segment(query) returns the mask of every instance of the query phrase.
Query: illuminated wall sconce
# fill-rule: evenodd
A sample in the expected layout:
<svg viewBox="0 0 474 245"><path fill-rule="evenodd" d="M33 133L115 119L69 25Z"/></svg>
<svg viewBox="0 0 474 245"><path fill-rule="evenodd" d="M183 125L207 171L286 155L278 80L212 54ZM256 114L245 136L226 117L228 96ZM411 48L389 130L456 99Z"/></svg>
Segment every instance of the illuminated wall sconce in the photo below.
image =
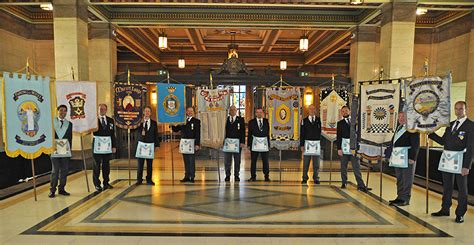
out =
<svg viewBox="0 0 474 245"><path fill-rule="evenodd" d="M158 40L158 46L160 50L163 50L168 48L167 37L165 33L163 32L161 33L160 34Z"/></svg>
<svg viewBox="0 0 474 245"><path fill-rule="evenodd" d="M287 68L287 61L285 60L281 60L280 63L280 69L282 70L286 70Z"/></svg>
<svg viewBox="0 0 474 245"><path fill-rule="evenodd" d="M157 104L157 94L156 90L153 90L151 94L151 102L154 106L155 105Z"/></svg>
<svg viewBox="0 0 474 245"><path fill-rule="evenodd" d="M183 69L185 68L185 61L184 57L180 57L178 61L178 68Z"/></svg>
<svg viewBox="0 0 474 245"><path fill-rule="evenodd" d="M416 10L416 15L423 15L427 13L428 11L428 9L426 8L418 7Z"/></svg>
<svg viewBox="0 0 474 245"><path fill-rule="evenodd" d="M312 104L313 104L314 95L313 94L311 91L307 91L304 95L304 105L307 107Z"/></svg>

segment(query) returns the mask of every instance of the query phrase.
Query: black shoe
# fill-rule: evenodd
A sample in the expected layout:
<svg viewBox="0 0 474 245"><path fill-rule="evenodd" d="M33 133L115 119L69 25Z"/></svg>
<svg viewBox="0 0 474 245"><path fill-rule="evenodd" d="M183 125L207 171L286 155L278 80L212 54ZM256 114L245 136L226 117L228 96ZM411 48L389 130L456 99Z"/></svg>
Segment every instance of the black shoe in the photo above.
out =
<svg viewBox="0 0 474 245"><path fill-rule="evenodd" d="M265 181L264 179L265 182L270 182L271 181L269 177L265 177Z"/></svg>
<svg viewBox="0 0 474 245"><path fill-rule="evenodd" d="M320 184L320 180L316 179L315 181L314 179L314 183L319 185Z"/></svg>
<svg viewBox="0 0 474 245"><path fill-rule="evenodd" d="M70 193L69 193L64 190L59 190L58 193L60 195L66 196L70 196Z"/></svg>
<svg viewBox="0 0 474 245"><path fill-rule="evenodd" d="M150 180L151 181L147 181L147 185L152 185L153 186L156 184L154 182Z"/></svg>
<svg viewBox="0 0 474 245"><path fill-rule="evenodd" d="M390 206L393 206L398 203L402 202L402 200L398 199L393 199L395 200L390 200L389 203Z"/></svg>
<svg viewBox="0 0 474 245"><path fill-rule="evenodd" d="M446 212L442 210L439 211L434 213L431 213L431 216L437 217L446 216L450 216L449 210L448 212Z"/></svg>
<svg viewBox="0 0 474 245"><path fill-rule="evenodd" d="M134 184L137 185L141 185L142 183L142 181L138 181Z"/></svg>
<svg viewBox="0 0 474 245"><path fill-rule="evenodd" d="M458 223L463 223L464 222L464 218L465 217L461 216L456 215L455 222Z"/></svg>
<svg viewBox="0 0 474 245"><path fill-rule="evenodd" d="M189 181L191 183L195 183L194 178L190 178Z"/></svg>
<svg viewBox="0 0 474 245"><path fill-rule="evenodd" d="M346 184L342 184L341 187L341 189L346 189Z"/></svg>
<svg viewBox="0 0 474 245"><path fill-rule="evenodd" d="M256 179L255 177L252 177L248 179L249 182L253 182L257 180Z"/></svg>
<svg viewBox="0 0 474 245"><path fill-rule="evenodd" d="M409 205L409 201L405 201L401 200L400 201L392 204L392 205L399 206L405 206Z"/></svg>
<svg viewBox="0 0 474 245"><path fill-rule="evenodd" d="M364 187L358 187L358 191L361 191L366 193L371 190L372 190L372 188Z"/></svg>
<svg viewBox="0 0 474 245"><path fill-rule="evenodd" d="M225 178L225 182L229 182L230 180L230 176L226 176Z"/></svg>
<svg viewBox="0 0 474 245"><path fill-rule="evenodd" d="M104 190L109 189L113 189L113 186L109 184L104 184L103 190L104 188Z"/></svg>
<svg viewBox="0 0 474 245"><path fill-rule="evenodd" d="M101 192L102 191L102 187L100 186L95 186L95 188L97 192Z"/></svg>
<svg viewBox="0 0 474 245"><path fill-rule="evenodd" d="M54 198L55 196L55 192L50 191L48 195L49 198Z"/></svg>
<svg viewBox="0 0 474 245"><path fill-rule="evenodd" d="M235 182L240 182L240 180L239 176L235 176L234 179Z"/></svg>
<svg viewBox="0 0 474 245"><path fill-rule="evenodd" d="M301 184L307 184L307 180L303 180L302 179Z"/></svg>
<svg viewBox="0 0 474 245"><path fill-rule="evenodd" d="M179 181L182 183L189 182L190 179L186 177L181 180Z"/></svg>

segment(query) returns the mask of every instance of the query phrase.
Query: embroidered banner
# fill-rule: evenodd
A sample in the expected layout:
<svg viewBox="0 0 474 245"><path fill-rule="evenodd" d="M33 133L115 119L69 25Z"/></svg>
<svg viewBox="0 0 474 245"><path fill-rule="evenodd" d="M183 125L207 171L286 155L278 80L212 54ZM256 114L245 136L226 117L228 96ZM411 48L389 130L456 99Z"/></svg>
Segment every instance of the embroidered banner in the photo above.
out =
<svg viewBox="0 0 474 245"><path fill-rule="evenodd" d="M342 119L341 110L342 107L347 104L347 91L343 90L337 91L330 88L322 91L320 96L321 100L320 109L320 114L322 130L322 135L327 139L332 142L336 140L337 128L337 122Z"/></svg>
<svg viewBox="0 0 474 245"><path fill-rule="evenodd" d="M137 128L140 124L142 117L143 104L145 100L146 87L140 84L115 83L114 86L115 95L114 112L114 117L117 127L125 129L133 129Z"/></svg>
<svg viewBox="0 0 474 245"><path fill-rule="evenodd" d="M281 87L277 88L266 88L266 105L268 112L270 127L270 140L271 146L279 150L297 149L299 146L299 136L300 114L300 92L299 88L289 87Z"/></svg>
<svg viewBox="0 0 474 245"><path fill-rule="evenodd" d="M73 123L73 132L80 133L87 133L97 128L97 117L96 84L95 82L61 81L56 81L56 97L57 105L65 104L68 108L68 112L66 118Z"/></svg>
<svg viewBox="0 0 474 245"><path fill-rule="evenodd" d="M221 148L224 140L225 132L225 127L230 100L230 88L218 89L197 88L198 113L197 117L201 120L201 145L207 147L217 149Z"/></svg>
<svg viewBox="0 0 474 245"><path fill-rule="evenodd" d="M389 80L382 83L378 81L374 81L374 83L366 82L361 84L360 109L359 116L360 114L360 148L358 152L363 157L370 160L380 156L383 151L381 152L380 148L382 144L388 144L391 140L396 129L400 99L400 85L399 80Z"/></svg>
<svg viewBox="0 0 474 245"><path fill-rule="evenodd" d="M407 130L412 132L417 131L421 133L431 133L444 126L449 126L450 120L450 96L451 74L442 78L436 76L422 77L411 80L405 80L405 89L407 108Z"/></svg>
<svg viewBox="0 0 474 245"><path fill-rule="evenodd" d="M183 84L179 84L157 83L157 122L161 123L180 124L185 123L185 107L186 109L185 100L185 94L186 86Z"/></svg>
<svg viewBox="0 0 474 245"><path fill-rule="evenodd" d="M5 144L5 150L7 155L12 158L20 155L25 158L32 159L39 157L43 153L50 154L54 151L53 143L54 139L52 113L50 91L50 77L32 76L29 80L26 74L17 74L3 73L3 89L2 93L3 99L3 133Z"/></svg>

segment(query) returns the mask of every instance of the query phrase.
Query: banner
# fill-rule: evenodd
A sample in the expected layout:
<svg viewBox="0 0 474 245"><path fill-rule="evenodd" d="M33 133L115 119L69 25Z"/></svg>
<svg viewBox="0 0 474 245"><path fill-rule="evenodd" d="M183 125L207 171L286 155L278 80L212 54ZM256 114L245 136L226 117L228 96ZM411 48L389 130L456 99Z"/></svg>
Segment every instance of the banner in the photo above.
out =
<svg viewBox="0 0 474 245"><path fill-rule="evenodd" d="M379 84L379 81L361 83L360 91L360 119L360 148L358 153L360 153L362 157L372 160L382 154L381 149L381 145L391 142L397 124L400 98L400 85L399 80L389 80Z"/></svg>
<svg viewBox="0 0 474 245"><path fill-rule="evenodd" d="M341 108L347 104L348 96L346 90L338 91L331 89L322 90L320 96L321 100L320 107L320 114L322 130L322 135L327 139L332 142L336 140L337 128L337 122L342 119Z"/></svg>
<svg viewBox="0 0 474 245"><path fill-rule="evenodd" d="M287 87L281 87L277 88L266 88L266 107L268 111L270 130L270 140L271 146L279 150L298 149L299 145L300 106L300 92L299 88Z"/></svg>
<svg viewBox="0 0 474 245"><path fill-rule="evenodd" d="M114 83L114 116L115 122L117 127L125 129L133 129L137 128L141 124L142 118L143 104L145 100L145 92L147 91L145 86L140 84Z"/></svg>
<svg viewBox="0 0 474 245"><path fill-rule="evenodd" d="M5 150L7 155L13 158L19 155L28 159L33 159L38 157L43 153L50 154L54 151L53 143L54 139L52 113L50 91L50 77L32 76L29 80L26 74L15 74L4 73L2 85L3 107L3 133L5 144Z"/></svg>
<svg viewBox="0 0 474 245"><path fill-rule="evenodd" d="M416 78L413 80L405 80L405 89L407 108L407 130L412 132L417 131L421 133L431 133L444 126L449 126L450 120L450 95L451 75L442 78L436 76L432 76Z"/></svg>
<svg viewBox="0 0 474 245"><path fill-rule="evenodd" d="M197 117L201 120L201 146L217 149L222 147L225 136L225 128L230 100L230 88L218 89L197 88L198 113Z"/></svg>
<svg viewBox="0 0 474 245"><path fill-rule="evenodd" d="M66 118L73 123L73 132L78 133L86 133L92 131L98 127L97 117L96 82L68 81L56 81L56 96L57 106L63 104L68 107L68 111Z"/></svg>
<svg viewBox="0 0 474 245"><path fill-rule="evenodd" d="M186 86L183 84L179 84L157 83L157 123L163 123L180 124L185 123L186 118L185 111L186 106L185 103L185 92Z"/></svg>

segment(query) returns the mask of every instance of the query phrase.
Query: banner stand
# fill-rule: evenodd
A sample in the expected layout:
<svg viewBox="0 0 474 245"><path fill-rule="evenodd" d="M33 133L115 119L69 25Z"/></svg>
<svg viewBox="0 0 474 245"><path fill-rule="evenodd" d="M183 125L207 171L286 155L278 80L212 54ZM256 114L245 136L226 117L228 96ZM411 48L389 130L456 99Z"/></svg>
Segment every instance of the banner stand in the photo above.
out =
<svg viewBox="0 0 474 245"><path fill-rule="evenodd" d="M170 144L171 154L172 171L172 185L174 185L174 162L173 145L173 137L174 139L173 135L173 131L171 130Z"/></svg>
<svg viewBox="0 0 474 245"><path fill-rule="evenodd" d="M218 178L218 182L221 182L221 178L220 167L220 151L217 149L216 148L217 154L217 168Z"/></svg>
<svg viewBox="0 0 474 245"><path fill-rule="evenodd" d="M82 135L80 136L81 146L82 158L83 162L84 172L86 183L87 191L90 192L89 182L88 179L87 170L85 154L83 141L83 137Z"/></svg>
<svg viewBox="0 0 474 245"><path fill-rule="evenodd" d="M34 196L34 200L37 201L37 197L36 182L35 167L34 163L34 159L31 159L32 174L33 182L33 188Z"/></svg>
<svg viewBox="0 0 474 245"><path fill-rule="evenodd" d="M127 135L128 153L128 179L129 187L131 184L131 135L130 128L128 128L127 131Z"/></svg>
<svg viewBox="0 0 474 245"><path fill-rule="evenodd" d="M426 214L430 213L429 212L429 161L430 157L429 150L430 152L429 139L428 134L426 134L426 168L425 179L426 197Z"/></svg>
<svg viewBox="0 0 474 245"><path fill-rule="evenodd" d="M332 171L333 155L333 145L334 145L333 141L330 141L331 147L330 145L331 152L330 150L330 155L329 172L329 185L332 185Z"/></svg>

